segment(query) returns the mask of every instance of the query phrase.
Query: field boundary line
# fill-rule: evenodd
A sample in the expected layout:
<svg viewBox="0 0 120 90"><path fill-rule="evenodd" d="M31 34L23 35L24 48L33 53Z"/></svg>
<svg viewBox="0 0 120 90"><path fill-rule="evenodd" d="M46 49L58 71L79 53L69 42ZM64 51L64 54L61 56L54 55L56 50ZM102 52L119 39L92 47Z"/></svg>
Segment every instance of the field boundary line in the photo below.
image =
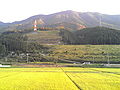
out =
<svg viewBox="0 0 120 90"><path fill-rule="evenodd" d="M74 79L73 81L70 76L60 67L61 69L69 79L79 90L83 90L82 89L75 81L74 83Z"/></svg>
<svg viewBox="0 0 120 90"><path fill-rule="evenodd" d="M103 73L107 73L111 74L120 75L119 73L118 73L107 71L98 70L94 69L89 69L91 70L98 71L100 74L100 72Z"/></svg>

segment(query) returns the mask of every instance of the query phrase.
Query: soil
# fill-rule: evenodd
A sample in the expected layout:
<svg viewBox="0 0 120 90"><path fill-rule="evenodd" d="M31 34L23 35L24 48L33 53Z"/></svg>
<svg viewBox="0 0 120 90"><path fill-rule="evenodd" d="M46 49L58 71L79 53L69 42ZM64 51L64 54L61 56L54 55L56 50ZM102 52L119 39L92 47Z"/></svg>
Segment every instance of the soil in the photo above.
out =
<svg viewBox="0 0 120 90"><path fill-rule="evenodd" d="M15 64L11 66L18 67L64 67L62 65L50 64Z"/></svg>

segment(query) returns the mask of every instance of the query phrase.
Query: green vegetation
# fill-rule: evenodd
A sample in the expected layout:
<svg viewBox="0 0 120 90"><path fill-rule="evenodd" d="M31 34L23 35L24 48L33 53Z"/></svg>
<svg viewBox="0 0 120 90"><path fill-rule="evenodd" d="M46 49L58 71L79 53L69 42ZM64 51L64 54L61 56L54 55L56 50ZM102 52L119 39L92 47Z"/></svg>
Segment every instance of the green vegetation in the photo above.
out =
<svg viewBox="0 0 120 90"><path fill-rule="evenodd" d="M61 35L60 37L59 32L61 31L57 30L49 30L51 31L47 30L49 31L42 31L34 32L26 34L29 38L28 39L29 42L37 42L41 44L60 44L61 39Z"/></svg>
<svg viewBox="0 0 120 90"><path fill-rule="evenodd" d="M60 30L62 31L57 30L43 31L27 33L23 32L14 31L10 31L2 33L0 37L0 62L19 62L23 63L28 62L53 62L55 63L60 62L58 63L66 62L73 63L77 62L82 63L87 61L93 63L108 63L109 60L111 64L112 63L120 63L120 46L118 45L102 45L105 44L119 44L120 40L120 39L118 36L120 33L118 30L115 30L102 27L96 27L94 28L88 28L81 30L73 32L72 32L65 30ZM59 44L63 44L64 41L64 44L103 44L101 45L57 45ZM44 45L44 44L48 44L49 45ZM81 39L83 38L84 40ZM55 45L50 45L53 44ZM62 42L61 40L62 38Z"/></svg>
<svg viewBox="0 0 120 90"><path fill-rule="evenodd" d="M11 33L7 34L2 34L0 37L0 39L3 46L4 44L8 52L9 51L13 51L18 52L16 51L21 51L25 52L26 50L27 41L26 43L27 39L28 38L24 35L20 33Z"/></svg>
<svg viewBox="0 0 120 90"><path fill-rule="evenodd" d="M86 61L90 61L92 63L107 63L107 62L109 58L110 63L120 63L120 45L55 45L53 46L49 46L50 48L51 53L50 51L49 56L50 57L54 59L58 60L58 62L63 62L61 61L67 60L68 62L71 61L84 63L82 62Z"/></svg>
<svg viewBox="0 0 120 90"><path fill-rule="evenodd" d="M7 24L0 22L0 66L5 65L10 65L13 67L5 68L0 68L0 90L120 90L120 68L109 68L113 66L115 67L119 67L120 61L120 31L118 30L102 27L84 28L86 27L99 26L98 20L100 16L103 19L101 23L102 26L117 28L120 28L120 21L115 18L120 16L101 15L98 13L80 13L72 11L66 11L50 15L34 16L22 21L18 22L9 23ZM35 19L37 22L37 27L38 31L33 33L33 23ZM42 68L36 68L40 66Z"/></svg>
<svg viewBox="0 0 120 90"><path fill-rule="evenodd" d="M60 32L60 36L62 36L62 42L65 44L78 44L78 38L79 37L75 36L76 35L71 32L72 31L65 30L61 30Z"/></svg>
<svg viewBox="0 0 120 90"><path fill-rule="evenodd" d="M0 56L4 56L5 55L6 49L4 45L0 44Z"/></svg>
<svg viewBox="0 0 120 90"><path fill-rule="evenodd" d="M118 74L119 72L120 74L120 69L118 68L81 68L61 68L57 67L55 68L0 68L0 90L119 90L120 88L120 75ZM101 71L106 71L106 70L110 72L103 72ZM118 73L116 74L115 72L116 72Z"/></svg>
<svg viewBox="0 0 120 90"><path fill-rule="evenodd" d="M106 45L115 44L120 44L120 36L119 38L120 34L120 30L118 30L102 27L94 27L92 28L85 28L81 30L77 31L73 31L73 32L65 30L62 30L61 33L62 39L65 45L66 44L78 44L76 45L80 44L79 45L83 44L83 45L87 44L96 45L103 45L108 44Z"/></svg>
<svg viewBox="0 0 120 90"><path fill-rule="evenodd" d="M1 57L0 61L5 62L28 62L26 61L27 59L27 55L29 56L29 60L30 62L37 61L41 61L43 59L43 55L41 55L41 51L42 52L46 51L47 48L43 46L36 42L29 42L27 35L24 34L20 32L4 32L0 37L0 44L1 42L0 48L1 52L0 50L0 59Z"/></svg>
<svg viewBox="0 0 120 90"><path fill-rule="evenodd" d="M120 31L118 30L108 28L102 27L95 27L93 28L86 28L79 31L75 32L75 35L78 36L79 44L89 44L96 45L100 45L109 44L107 45L114 44L120 44L120 37L119 37L120 35Z"/></svg>

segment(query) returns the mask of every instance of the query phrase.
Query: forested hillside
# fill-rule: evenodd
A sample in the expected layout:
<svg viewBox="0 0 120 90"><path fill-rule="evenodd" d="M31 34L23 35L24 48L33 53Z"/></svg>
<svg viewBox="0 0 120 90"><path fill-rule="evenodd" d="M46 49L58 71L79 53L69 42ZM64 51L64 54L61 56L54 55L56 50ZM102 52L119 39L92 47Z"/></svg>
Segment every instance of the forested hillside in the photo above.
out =
<svg viewBox="0 0 120 90"><path fill-rule="evenodd" d="M63 42L66 44L85 44L98 45L113 44L120 44L120 36L119 38L120 34L120 31L118 30L108 28L102 27L94 27L92 28L86 28L81 30L75 31L71 32L73 31L68 31L62 30L61 33L63 34L61 34L63 38Z"/></svg>
<svg viewBox="0 0 120 90"><path fill-rule="evenodd" d="M118 45L109 45L112 44L119 44L120 40L119 37L120 31L102 27L93 27L95 28L90 28L72 32L70 31L65 30L61 30L59 34L61 35L63 44L69 44L67 45L41 45L42 43L43 42L51 37L52 38L54 42L51 42L57 44L56 37L57 39L60 37L56 36L58 33L58 31L54 31L50 32L51 31L33 32L27 33L12 31L5 32L0 35L0 63L7 62L31 62L72 62L79 62L83 63L85 61L89 61L93 63L107 63L107 59L109 58L110 62L113 63L120 63L119 58L120 52L119 54L120 46ZM40 42L39 40L41 40L40 38L46 38L44 40ZM49 41L45 41L46 44ZM79 44L83 44L84 45L79 45ZM109 44L107 45L104 44Z"/></svg>
<svg viewBox="0 0 120 90"><path fill-rule="evenodd" d="M5 32L0 35L0 62L5 60L4 59L4 58L8 58L7 62L27 62L26 59L27 59L27 55L29 56L29 60L30 62L33 61L40 61L44 58L42 54L45 50L46 51L47 48L42 45L41 46L39 42L32 42L28 40L28 36L25 34L18 32L14 32L14 31L12 32Z"/></svg>

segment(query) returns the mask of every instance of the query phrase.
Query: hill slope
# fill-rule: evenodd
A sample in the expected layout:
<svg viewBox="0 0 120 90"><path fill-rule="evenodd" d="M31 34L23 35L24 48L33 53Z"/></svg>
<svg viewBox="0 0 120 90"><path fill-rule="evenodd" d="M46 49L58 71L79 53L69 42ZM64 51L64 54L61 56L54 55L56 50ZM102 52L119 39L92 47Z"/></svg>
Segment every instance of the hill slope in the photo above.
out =
<svg viewBox="0 0 120 90"><path fill-rule="evenodd" d="M108 28L102 27L96 27L92 28L87 28L76 32L76 36L78 36L79 42L81 44L103 44L101 45L108 44L120 44L120 37L119 37L120 35L120 31L118 30Z"/></svg>
<svg viewBox="0 0 120 90"><path fill-rule="evenodd" d="M11 23L9 27L7 29L11 30L15 29L19 30L23 30L29 28L33 28L33 24L35 20L37 20L38 26L39 27L55 27L64 26L66 29L71 30L77 30L87 27L92 27L99 26L100 24L100 18L101 20L101 26L117 29L120 29L120 15L109 15L93 12L77 12L69 10L67 11L65 11L61 12L48 15L37 15L30 17L29 18L24 20Z"/></svg>
<svg viewBox="0 0 120 90"><path fill-rule="evenodd" d="M69 62L71 61L76 62L80 62L82 63L86 61L90 61L92 63L107 63L108 61L108 56L109 58L110 63L120 63L120 51L119 53L120 49L120 45L53 45L48 47L51 47L51 53L49 53L49 57L53 58L54 59L59 61L57 62Z"/></svg>
<svg viewBox="0 0 120 90"><path fill-rule="evenodd" d="M93 44L97 45L112 44L120 44L120 36L119 38L120 34L120 30L118 30L102 27L94 27L92 28L87 28L77 31L72 32L68 31L62 31L62 35L63 39L62 39L64 43L69 44Z"/></svg>
<svg viewBox="0 0 120 90"><path fill-rule="evenodd" d="M59 34L59 31L55 30L51 30L53 31L44 31L36 32L28 33L27 35L29 39L28 42L36 42L40 44L55 44L53 45L58 44L56 45L61 44L62 44L61 39L62 38Z"/></svg>

